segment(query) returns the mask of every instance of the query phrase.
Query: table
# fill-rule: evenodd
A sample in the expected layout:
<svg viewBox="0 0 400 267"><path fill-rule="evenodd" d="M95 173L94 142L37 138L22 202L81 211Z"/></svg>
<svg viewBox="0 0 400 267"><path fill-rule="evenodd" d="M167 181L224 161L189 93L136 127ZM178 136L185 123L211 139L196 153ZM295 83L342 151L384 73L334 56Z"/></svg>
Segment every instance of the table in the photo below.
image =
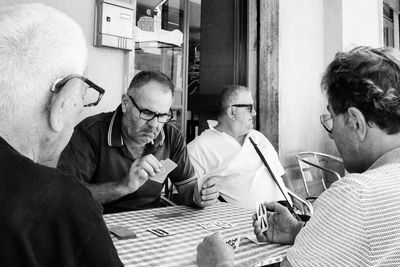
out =
<svg viewBox="0 0 400 267"><path fill-rule="evenodd" d="M197 245L202 241L204 237L215 231L206 230L197 224L201 222L222 221L233 223L233 228L219 230L223 235L225 239L239 235L241 236L240 244L238 249L235 253L235 266L257 266L270 264L282 261L289 246L269 243L260 245L252 242L244 236L252 235L253 228L252 225L252 212L229 204L220 202L203 209L196 209L184 206L176 206L120 213L104 215L104 219L108 227L117 225L126 227L135 232L138 237L133 239L122 240L112 237L114 244L123 263L127 266L196 266ZM152 228L162 228L175 234L163 237L159 237L146 230ZM173 213L182 213L179 217L161 219L155 216L161 214L170 214Z"/></svg>

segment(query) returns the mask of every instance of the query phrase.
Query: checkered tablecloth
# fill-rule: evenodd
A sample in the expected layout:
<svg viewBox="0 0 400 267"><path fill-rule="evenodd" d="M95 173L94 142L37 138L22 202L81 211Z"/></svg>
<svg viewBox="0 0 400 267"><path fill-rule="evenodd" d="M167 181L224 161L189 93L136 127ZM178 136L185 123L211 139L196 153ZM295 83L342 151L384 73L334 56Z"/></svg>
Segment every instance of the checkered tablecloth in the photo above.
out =
<svg viewBox="0 0 400 267"><path fill-rule="evenodd" d="M225 239L239 235L241 236L240 244L238 249L235 253L235 266L257 266L269 264L282 261L289 246L284 246L276 244L267 244L259 245L252 242L245 237L252 234L252 212L242 209L226 203L217 203L204 209L195 209L183 206L177 206L105 215L104 217L107 226L123 226L128 228L137 234L137 238L124 240L119 240L113 237L114 244L123 263L127 266L196 266L196 250L197 246L205 237L213 232L205 229L198 225L199 222L224 221L233 224L232 228L219 230L223 235ZM174 234L172 235L163 237L159 237L145 230L151 228L162 228ZM170 213L182 213L183 216L165 219L160 219L154 215Z"/></svg>

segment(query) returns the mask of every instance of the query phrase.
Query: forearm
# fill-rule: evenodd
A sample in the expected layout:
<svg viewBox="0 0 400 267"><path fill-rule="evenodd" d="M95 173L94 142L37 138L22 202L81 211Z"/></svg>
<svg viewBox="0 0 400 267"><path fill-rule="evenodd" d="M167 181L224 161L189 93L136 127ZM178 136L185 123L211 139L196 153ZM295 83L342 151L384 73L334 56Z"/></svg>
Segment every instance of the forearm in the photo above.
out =
<svg viewBox="0 0 400 267"><path fill-rule="evenodd" d="M127 191L125 187L118 183L110 182L112 183L94 184L84 184L89 190L90 191L93 198L98 202L102 204L104 204L120 198L129 193L129 191Z"/></svg>

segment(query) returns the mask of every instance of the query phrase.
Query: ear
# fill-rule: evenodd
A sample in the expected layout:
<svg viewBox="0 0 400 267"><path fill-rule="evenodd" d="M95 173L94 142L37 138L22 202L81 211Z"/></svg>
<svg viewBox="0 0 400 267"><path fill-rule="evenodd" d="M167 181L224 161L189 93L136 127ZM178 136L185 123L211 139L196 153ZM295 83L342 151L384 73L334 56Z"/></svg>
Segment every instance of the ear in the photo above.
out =
<svg viewBox="0 0 400 267"><path fill-rule="evenodd" d="M367 132L368 125L365 118L363 114L359 109L354 107L350 107L347 111L348 117L348 124L351 128L351 129L355 131L358 137L361 142L365 140Z"/></svg>
<svg viewBox="0 0 400 267"><path fill-rule="evenodd" d="M235 120L234 112L232 107L228 107L227 109L226 107L226 113L228 118L232 120Z"/></svg>
<svg viewBox="0 0 400 267"><path fill-rule="evenodd" d="M129 102L127 94L123 94L121 98L121 104L122 112L125 113L126 113L126 112L128 108L128 102Z"/></svg>
<svg viewBox="0 0 400 267"><path fill-rule="evenodd" d="M50 127L53 131L58 133L62 131L66 122L66 118L65 114L66 108L66 101L69 99L63 96L63 94L59 93L60 94L52 94L48 109L49 111L49 119Z"/></svg>

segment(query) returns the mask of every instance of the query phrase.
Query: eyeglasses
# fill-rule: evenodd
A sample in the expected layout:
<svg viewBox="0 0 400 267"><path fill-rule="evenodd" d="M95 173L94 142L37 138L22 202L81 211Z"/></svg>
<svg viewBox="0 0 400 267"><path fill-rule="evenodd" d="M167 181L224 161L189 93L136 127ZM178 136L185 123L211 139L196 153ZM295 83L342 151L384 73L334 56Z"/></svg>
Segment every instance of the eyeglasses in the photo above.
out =
<svg viewBox="0 0 400 267"><path fill-rule="evenodd" d="M63 86L69 81L73 79L78 79L76 80L84 84L80 85L85 88L86 88L83 98L84 107L87 107L96 106L100 101L105 92L105 90L88 79L80 75L74 74L72 74L55 82L51 90L51 92L56 93L60 92ZM95 90L87 90L91 88Z"/></svg>
<svg viewBox="0 0 400 267"><path fill-rule="evenodd" d="M246 107L250 113L253 112L254 108L253 104L233 104L229 106L238 107Z"/></svg>
<svg viewBox="0 0 400 267"><path fill-rule="evenodd" d="M322 125L328 133L332 134L333 122L333 118L331 114L322 114L320 117L320 121Z"/></svg>
<svg viewBox="0 0 400 267"><path fill-rule="evenodd" d="M163 113L161 113L157 114L147 109L140 109L138 105L135 102L133 98L129 95L128 96L131 100L133 104L138 110L140 113L139 112L139 117L144 120L149 121L153 120L156 116L158 122L162 123L166 123L171 121L173 117L171 108L169 112L169 114Z"/></svg>

